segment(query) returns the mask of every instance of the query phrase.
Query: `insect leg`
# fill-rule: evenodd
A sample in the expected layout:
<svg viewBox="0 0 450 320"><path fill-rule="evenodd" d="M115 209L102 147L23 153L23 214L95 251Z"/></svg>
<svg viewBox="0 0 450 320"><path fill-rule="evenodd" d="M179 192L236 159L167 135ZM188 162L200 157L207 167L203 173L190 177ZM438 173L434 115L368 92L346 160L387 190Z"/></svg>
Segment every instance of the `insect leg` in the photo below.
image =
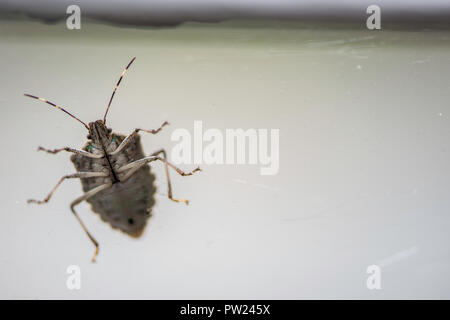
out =
<svg viewBox="0 0 450 320"><path fill-rule="evenodd" d="M168 198L173 201L178 202L184 202L186 205L189 204L189 200L183 199L179 199L173 198L172 192L171 179L170 181L169 167L166 161L164 164L167 181L168 189ZM166 160L167 158L166 151L163 149L161 149L151 154L150 156L157 156L160 154L162 154L164 159Z"/></svg>
<svg viewBox="0 0 450 320"><path fill-rule="evenodd" d="M27 200L27 203L35 203L40 204L47 203L50 199L53 194L59 186L65 179L78 178L102 177L107 177L109 173L99 172L79 172L72 174L63 176L58 182L55 186L50 192L44 199L45 200L37 200L31 199Z"/></svg>
<svg viewBox="0 0 450 320"><path fill-rule="evenodd" d="M38 151L44 151L48 153L54 154L58 153L62 151L65 151L77 154L91 158L101 158L105 155L101 154L94 154L83 150L79 150L68 147L61 148L57 149L52 149L54 150L44 148L40 146L38 147Z"/></svg>
<svg viewBox="0 0 450 320"><path fill-rule="evenodd" d="M154 129L150 130L137 128L130 134L125 138L117 148L117 149L110 153L109 155L113 156L117 154L125 148L129 143L136 135L140 131L142 131L153 134L156 134L161 131L164 126L169 125L169 124L166 120L158 129Z"/></svg>
<svg viewBox="0 0 450 320"><path fill-rule="evenodd" d="M112 183L106 183L108 184L101 185L89 191L82 196L76 199L71 203L70 207L72 212L89 238L94 245L95 246L95 250L94 254L92 258L92 262L95 262L96 256L98 255L99 251L99 245L95 238L91 235L78 215L74 208L76 205L102 191L112 186Z"/></svg>
<svg viewBox="0 0 450 320"><path fill-rule="evenodd" d="M170 124L166 121L157 129L150 129L152 130L138 128L136 129L135 130L137 134L140 131L142 131L153 134L156 134L161 131L164 126L168 125Z"/></svg>
<svg viewBox="0 0 450 320"><path fill-rule="evenodd" d="M119 173L129 170L121 180L121 181L125 181L133 175L137 171L143 166L147 163L159 160L165 164L166 175L168 180L168 194L170 199L176 202L183 202L188 204L188 200L182 199L176 199L172 197L171 184L168 169L170 167L177 171L177 173L183 176L187 176L191 175L196 172L201 170L199 167L190 172L187 173L183 171L167 161L166 158L165 150L162 149L152 154L151 156L137 160L121 167L116 171ZM164 158L156 156L156 155L163 152Z"/></svg>
<svg viewBox="0 0 450 320"><path fill-rule="evenodd" d="M190 172L187 173L178 168L177 167L166 160L158 156L150 156L135 161L127 164L121 167L116 172L121 173L130 169L134 169L138 166L146 164L150 162L157 161L157 160L162 162L166 164L173 169L179 174L183 176L189 176L193 174L198 171L202 170L198 167Z"/></svg>

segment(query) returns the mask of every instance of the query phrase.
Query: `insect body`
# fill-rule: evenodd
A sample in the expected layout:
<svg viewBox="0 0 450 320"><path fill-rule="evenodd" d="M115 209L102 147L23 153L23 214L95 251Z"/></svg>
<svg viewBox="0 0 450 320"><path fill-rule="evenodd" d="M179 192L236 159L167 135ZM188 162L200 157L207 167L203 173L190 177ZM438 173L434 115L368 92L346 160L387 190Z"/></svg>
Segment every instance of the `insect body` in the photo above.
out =
<svg viewBox="0 0 450 320"><path fill-rule="evenodd" d="M149 167L149 163L155 161L164 162L168 186L168 196L171 200L188 204L187 200L173 198L169 174L169 166L182 176L187 176L201 170L199 168L187 173L177 168L166 160L166 151L161 149L145 157L140 141L139 131L155 134L169 123L165 122L156 130L135 129L130 135L126 136L112 132L106 125L106 118L114 95L125 73L135 58L133 58L123 72L117 83L109 101L103 120L98 120L87 125L82 121L61 107L43 98L27 94L24 95L39 100L61 110L83 124L89 132L87 141L81 150L73 149L68 147L51 150L40 147L37 149L54 154L63 151L73 153L71 159L77 171L73 174L63 176L44 200L28 200L29 203L36 203L40 204L48 202L58 187L65 179L80 178L85 194L71 202L71 210L92 242L95 246L95 252L92 261L96 259L99 249L99 244L89 232L75 210L75 206L85 200L90 203L94 212L98 213L105 222L133 237L139 237L142 233L151 214L151 210L154 204L154 195L156 190L153 184L155 178Z"/></svg>

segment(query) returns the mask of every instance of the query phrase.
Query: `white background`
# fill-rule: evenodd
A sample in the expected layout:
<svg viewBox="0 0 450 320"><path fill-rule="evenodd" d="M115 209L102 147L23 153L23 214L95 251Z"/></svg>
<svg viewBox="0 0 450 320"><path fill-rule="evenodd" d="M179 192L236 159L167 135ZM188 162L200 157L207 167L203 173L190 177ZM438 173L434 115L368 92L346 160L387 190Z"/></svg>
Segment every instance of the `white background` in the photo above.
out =
<svg viewBox="0 0 450 320"><path fill-rule="evenodd" d="M0 27L0 112L1 156L0 163L0 297L37 299L118 298L222 298L226 299L331 298L450 298L449 198L450 128L450 54L448 32L420 32L312 30L274 24L256 28L230 23L204 27L190 24L178 29L150 30L125 29L85 24L80 31L67 31L65 24L49 25L2 21ZM70 212L69 203L82 193L79 181L65 181L47 206L26 205L26 199L44 197L62 175L75 171L67 154L53 155L35 152L38 145L50 148L82 146L86 133L82 125L47 105L24 97L25 92L42 96L64 106L86 122L101 118L114 85L124 67L133 55L138 58L123 80L109 113L109 123L115 131L127 133L136 127L155 128L167 119L172 124L156 136L143 135L143 146L148 154L161 147L171 148L170 134L174 128L192 129L194 119L203 121L205 128L280 128L280 170L277 176L259 176L259 166L203 165L204 172L186 179L172 174L174 195L192 200L189 207L167 200L163 168L153 165L159 188L154 214L142 238L136 241L108 227L84 204L78 207L80 215L102 246L97 265L89 262L94 249ZM382 290L370 292L366 287L367 265L382 264ZM66 289L66 268L73 264L81 266L82 288L78 292Z"/></svg>

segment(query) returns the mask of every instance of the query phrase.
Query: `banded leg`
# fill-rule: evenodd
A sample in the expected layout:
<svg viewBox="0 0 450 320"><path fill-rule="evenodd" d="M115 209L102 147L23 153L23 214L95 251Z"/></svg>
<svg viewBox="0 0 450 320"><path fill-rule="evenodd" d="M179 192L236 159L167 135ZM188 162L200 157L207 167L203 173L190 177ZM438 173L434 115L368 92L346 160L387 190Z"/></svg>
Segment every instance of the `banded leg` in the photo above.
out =
<svg viewBox="0 0 450 320"><path fill-rule="evenodd" d="M155 152L150 156L142 159L137 160L122 167L117 170L118 173L124 172L129 170L121 180L121 181L125 181L128 179L137 171L143 166L148 163L158 160L164 163L165 167L166 175L168 183L168 196L172 201L179 202L183 202L187 204L190 202L184 199L176 199L172 197L172 193L170 177L168 168L170 167L174 169L177 173L183 176L189 176L198 171L202 170L198 167L192 171L187 173L176 167L170 163L166 159L166 153L164 149L162 149ZM163 154L163 158L156 156L161 153Z"/></svg>
<svg viewBox="0 0 450 320"><path fill-rule="evenodd" d="M169 125L169 124L166 120L158 129L154 129L150 130L137 128L130 134L125 138L117 148L117 149L110 153L108 154L112 156L113 156L119 153L126 147L139 132L140 131L142 131L153 134L156 134L161 131L164 126Z"/></svg>
<svg viewBox="0 0 450 320"><path fill-rule="evenodd" d="M102 177L107 177L109 173L99 172L79 172L72 174L63 176L58 182L55 186L50 192L43 200L39 200L31 199L27 200L27 203L34 203L41 204L46 203L49 201L53 194L59 186L65 179L78 178Z"/></svg>
<svg viewBox="0 0 450 320"><path fill-rule="evenodd" d="M96 261L96 258L99 252L99 244L96 240L89 232L84 224L78 215L74 208L75 206L85 200L86 200L100 192L112 186L112 183L106 183L108 184L101 185L87 192L82 196L76 199L71 203L70 207L72 212L91 241L94 245L95 247L95 251L93 256L91 260L94 262Z"/></svg>
<svg viewBox="0 0 450 320"><path fill-rule="evenodd" d="M58 153L62 151L65 151L81 155L86 157L98 159L104 157L104 155L102 154L95 154L82 150L75 149L68 147L61 148L50 150L52 149L47 149L40 146L38 147L38 151L44 151L48 153L54 154Z"/></svg>

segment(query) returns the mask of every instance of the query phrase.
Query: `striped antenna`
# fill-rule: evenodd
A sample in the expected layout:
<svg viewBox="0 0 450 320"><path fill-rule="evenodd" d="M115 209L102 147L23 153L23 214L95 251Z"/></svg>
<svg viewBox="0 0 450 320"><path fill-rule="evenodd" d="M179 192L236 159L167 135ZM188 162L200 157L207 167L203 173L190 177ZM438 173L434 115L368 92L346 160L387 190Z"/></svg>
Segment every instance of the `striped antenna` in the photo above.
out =
<svg viewBox="0 0 450 320"><path fill-rule="evenodd" d="M89 127L82 121L78 118L67 111L63 108L43 98L28 94L24 94L24 96L39 100L48 104L64 112L73 118L80 122L85 126L88 131L89 129Z"/></svg>
<svg viewBox="0 0 450 320"><path fill-rule="evenodd" d="M134 61L136 58L135 56L129 63L124 70L121 75L115 87L108 104L103 121L105 125L106 123L106 118L112 101L117 89L123 78L126 72L130 66Z"/></svg>

